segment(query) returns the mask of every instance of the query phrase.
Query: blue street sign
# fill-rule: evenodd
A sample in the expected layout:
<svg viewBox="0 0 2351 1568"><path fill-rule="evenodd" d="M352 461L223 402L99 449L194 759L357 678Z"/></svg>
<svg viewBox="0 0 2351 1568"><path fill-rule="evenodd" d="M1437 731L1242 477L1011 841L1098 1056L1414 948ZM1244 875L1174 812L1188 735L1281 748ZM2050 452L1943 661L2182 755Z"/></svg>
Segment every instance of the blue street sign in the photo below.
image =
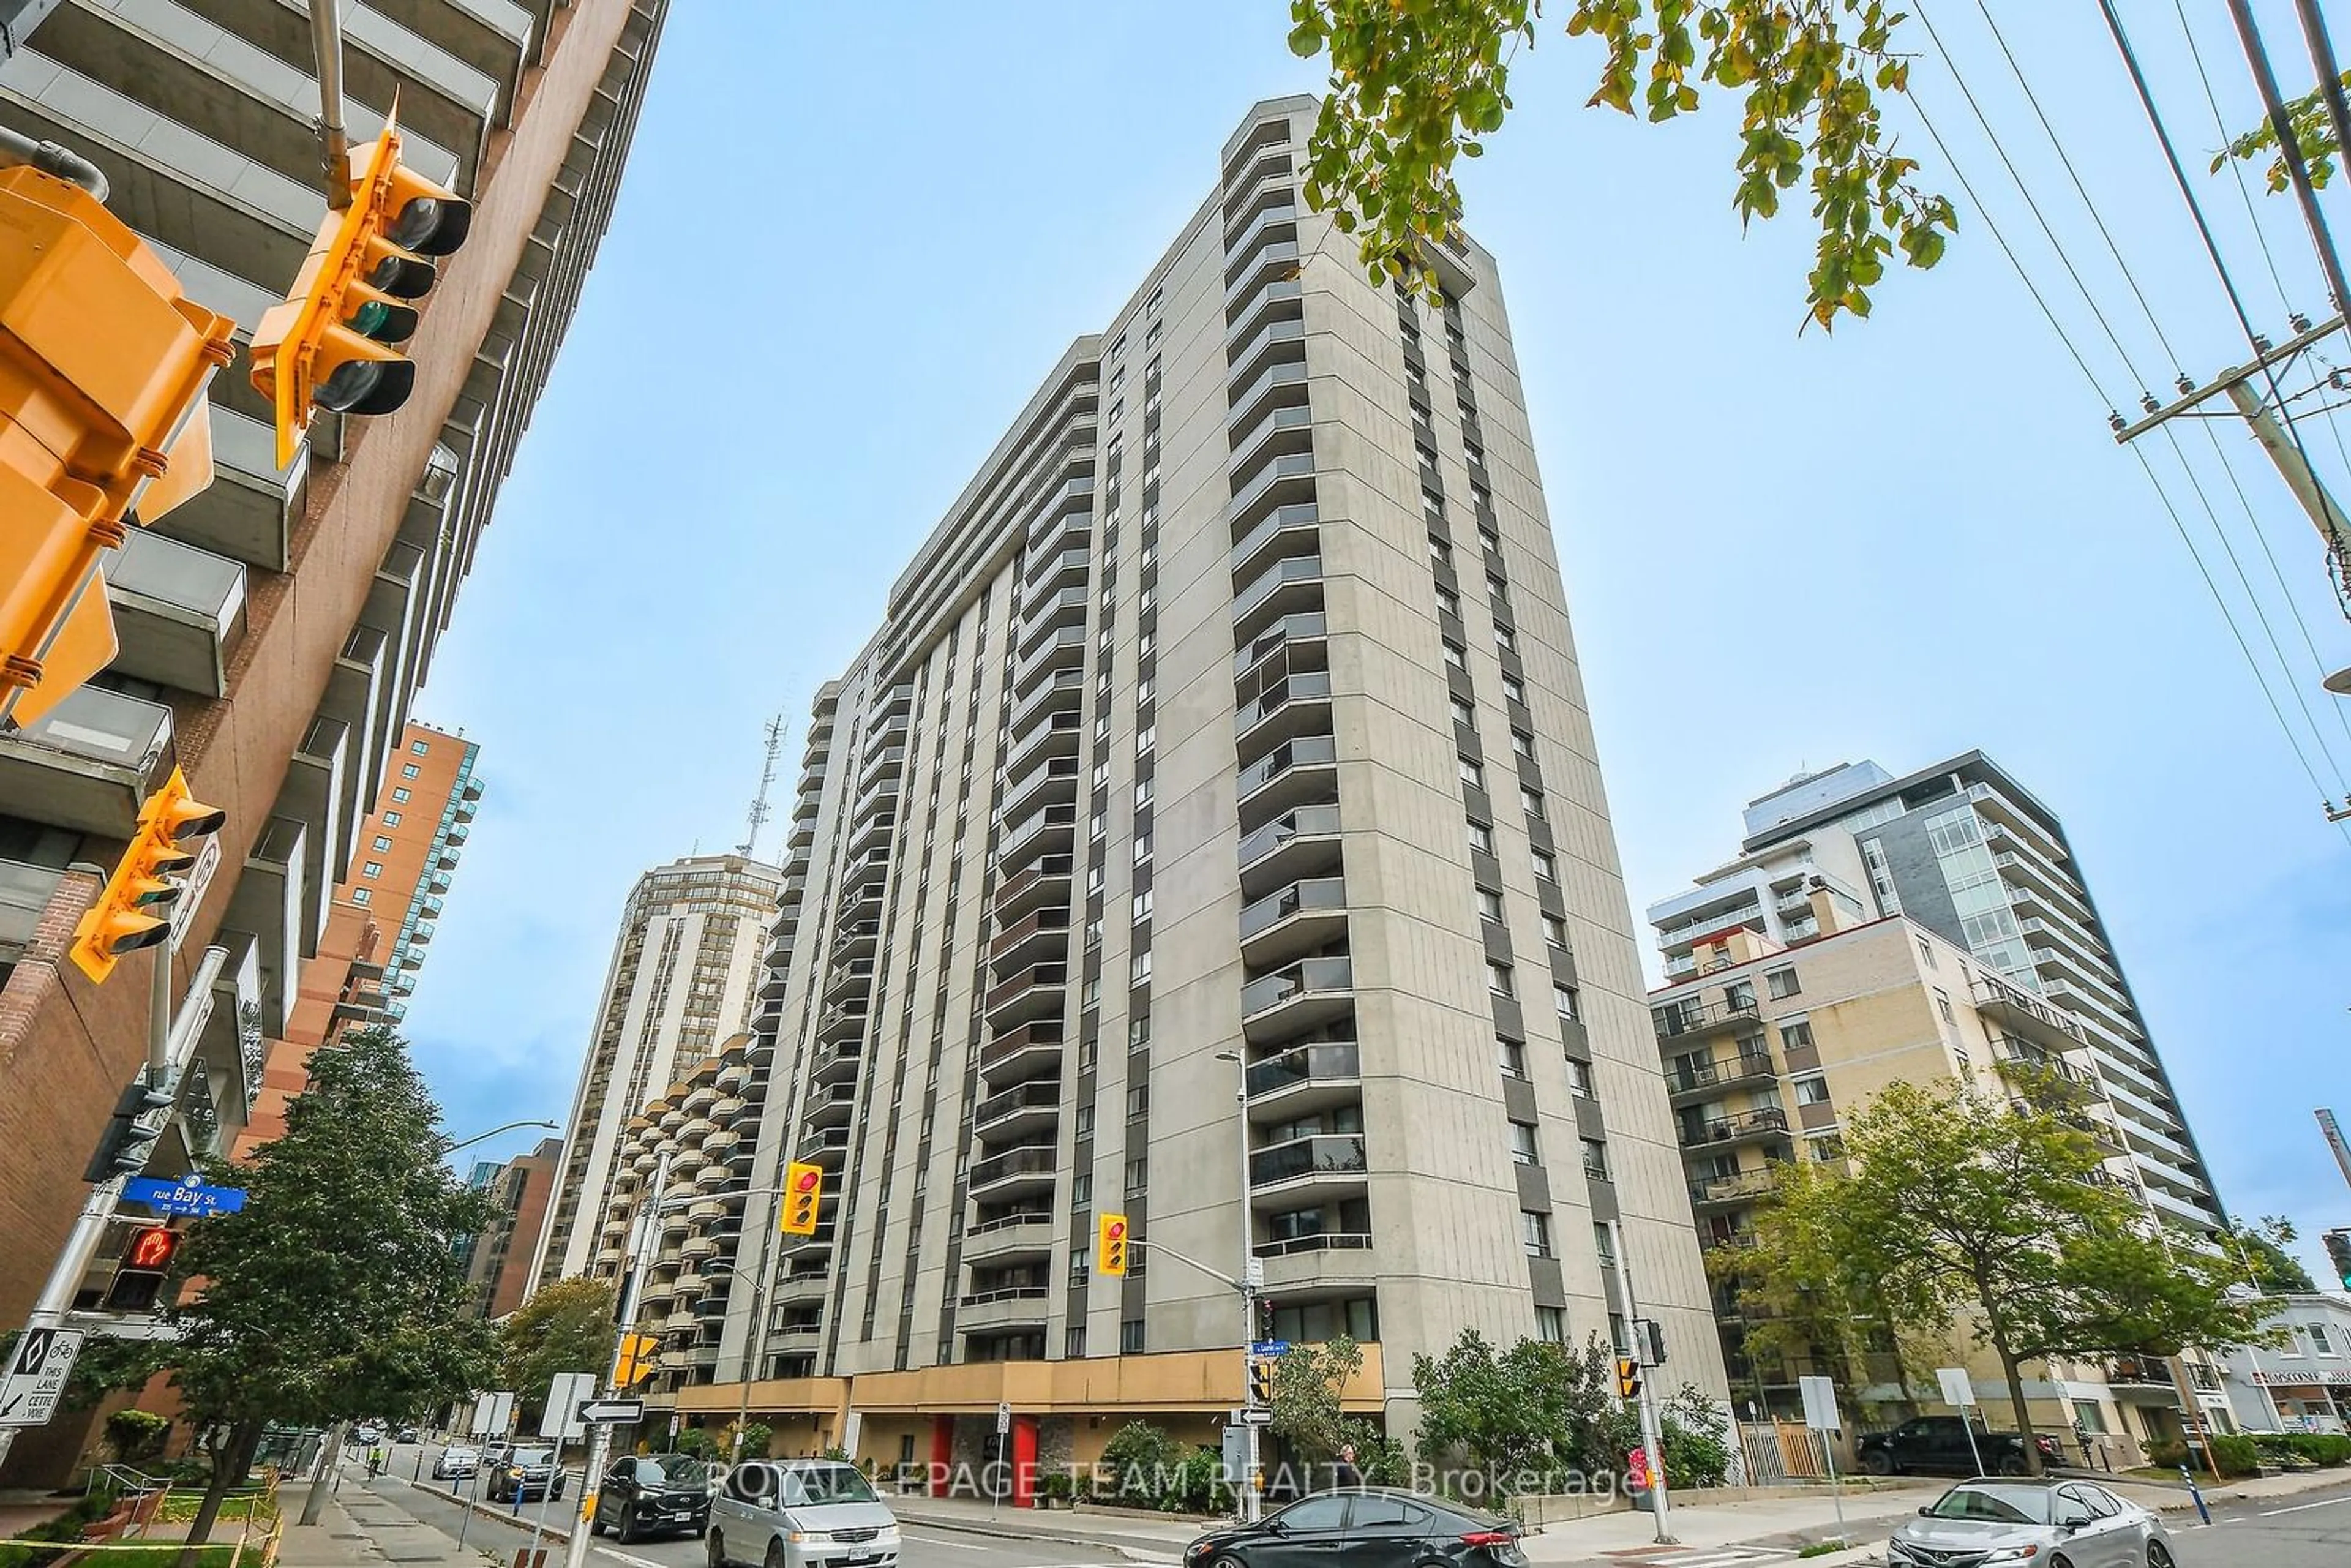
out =
<svg viewBox="0 0 2351 1568"><path fill-rule="evenodd" d="M178 1183L158 1178L141 1177L127 1180L123 1191L124 1200L141 1204L161 1214L198 1217L202 1218L241 1211L247 1195L244 1189L207 1186L194 1182Z"/></svg>
<svg viewBox="0 0 2351 1568"><path fill-rule="evenodd" d="M1286 1354L1290 1347L1290 1342L1283 1340L1252 1342L1249 1353L1254 1357L1278 1357Z"/></svg>

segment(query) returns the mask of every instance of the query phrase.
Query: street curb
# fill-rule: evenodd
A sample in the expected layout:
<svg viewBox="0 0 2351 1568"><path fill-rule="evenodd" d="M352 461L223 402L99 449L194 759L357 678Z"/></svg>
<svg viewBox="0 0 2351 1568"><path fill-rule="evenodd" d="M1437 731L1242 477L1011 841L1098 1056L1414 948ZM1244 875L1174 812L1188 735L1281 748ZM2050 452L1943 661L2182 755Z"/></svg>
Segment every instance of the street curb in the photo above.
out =
<svg viewBox="0 0 2351 1568"><path fill-rule="evenodd" d="M936 1530L992 1539L1026 1542L1048 1540L1065 1544L1099 1545L1117 1552L1134 1563L1170 1564L1181 1561L1181 1545L1160 1541L1110 1533L1017 1527L1004 1524L905 1512L893 1507L901 1525Z"/></svg>
<svg viewBox="0 0 2351 1568"><path fill-rule="evenodd" d="M536 1517L530 1513L516 1514L506 1507L463 1497L454 1491L413 1479L402 1481L413 1490L465 1508L475 1515L527 1530L537 1527ZM550 1522L538 1529L543 1539L568 1545L570 1538L570 1529ZM569 1518L569 1507L573 1500L566 1498L555 1500L567 1503L566 1518Z"/></svg>

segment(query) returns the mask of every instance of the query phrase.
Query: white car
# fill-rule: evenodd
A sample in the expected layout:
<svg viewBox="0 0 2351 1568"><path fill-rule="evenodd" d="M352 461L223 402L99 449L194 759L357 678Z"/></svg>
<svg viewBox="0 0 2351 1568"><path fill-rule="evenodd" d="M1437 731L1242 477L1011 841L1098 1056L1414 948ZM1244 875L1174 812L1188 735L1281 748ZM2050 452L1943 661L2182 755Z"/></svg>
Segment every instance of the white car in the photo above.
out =
<svg viewBox="0 0 2351 1568"><path fill-rule="evenodd" d="M444 1449L434 1460L431 1475L436 1479L465 1479L475 1476L479 1467L480 1458L478 1451L471 1447L453 1446Z"/></svg>
<svg viewBox="0 0 2351 1568"><path fill-rule="evenodd" d="M901 1546L900 1524L861 1471L847 1463L826 1460L753 1460L732 1468L712 1504L706 1542L711 1568L896 1568Z"/></svg>
<svg viewBox="0 0 2351 1568"><path fill-rule="evenodd" d="M1983 1479L1957 1484L1894 1532L1886 1557L1891 1568L2174 1568L2174 1553L2158 1515L2085 1480Z"/></svg>

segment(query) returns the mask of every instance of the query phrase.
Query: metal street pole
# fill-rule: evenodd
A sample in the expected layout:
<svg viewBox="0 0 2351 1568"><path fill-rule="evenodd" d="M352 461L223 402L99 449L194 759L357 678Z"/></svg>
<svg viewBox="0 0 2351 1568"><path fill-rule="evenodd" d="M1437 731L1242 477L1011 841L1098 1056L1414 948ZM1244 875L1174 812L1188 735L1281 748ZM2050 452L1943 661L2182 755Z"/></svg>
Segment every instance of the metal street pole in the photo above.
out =
<svg viewBox="0 0 2351 1568"><path fill-rule="evenodd" d="M117 1176L93 1186L52 1267L27 1320L27 1329L60 1327L117 1212L126 1177ZM187 1009L178 1040L171 1036L171 955L176 950L169 939L153 950L157 954L155 995L151 1006L148 1082L167 1087L194 1054L196 1039L209 1015L209 1007ZM207 997L227 956L225 948L208 946L197 964L190 989L192 996ZM0 1428L0 1464L4 1466L18 1427Z"/></svg>
<svg viewBox="0 0 2351 1568"><path fill-rule="evenodd" d="M1258 1339L1259 1322L1256 1285L1260 1268L1253 1250L1253 1216L1251 1207L1251 1168L1247 1107L1247 1062L1241 1051L1218 1051L1217 1055L1234 1062L1237 1074L1236 1113L1238 1156L1239 1269L1235 1281L1242 1309L1241 1363L1244 1425L1243 1473L1235 1490L1237 1509L1241 1523L1255 1523L1260 1516L1261 1456L1259 1424L1250 1416L1259 1408L1252 1375L1252 1347Z"/></svg>
<svg viewBox="0 0 2351 1568"><path fill-rule="evenodd" d="M611 1358L603 1382L608 1393L619 1396L618 1377L634 1322L651 1247L659 1233L661 1210L666 1195L672 1155L665 1151L659 1155L629 1255ZM570 1530L565 1558L566 1568L583 1568L590 1531L587 1522L587 1503L594 1495L610 1450L611 1431L610 1423L592 1422L581 1493L582 1514Z"/></svg>
<svg viewBox="0 0 2351 1568"><path fill-rule="evenodd" d="M759 1257L752 1284L749 1318L743 1354L741 1386L737 1422L730 1448L730 1464L740 1463L744 1429L747 1423L751 1387L764 1354L764 1302L768 1288L773 1244L782 1216L774 1199L781 1195L782 1187L764 1189L771 1203L771 1212L763 1225Z"/></svg>
<svg viewBox="0 0 2351 1568"><path fill-rule="evenodd" d="M1638 1403L1644 1446L1649 1461L1651 1506L1657 1543L1675 1543L1669 1524L1669 1507L1660 1427L1652 1378L1642 1376ZM1607 1222L1619 1289L1629 1330L1635 1342L1632 1348L1635 1361L1639 1361L1638 1327L1640 1317L1620 1224L1613 1218Z"/></svg>

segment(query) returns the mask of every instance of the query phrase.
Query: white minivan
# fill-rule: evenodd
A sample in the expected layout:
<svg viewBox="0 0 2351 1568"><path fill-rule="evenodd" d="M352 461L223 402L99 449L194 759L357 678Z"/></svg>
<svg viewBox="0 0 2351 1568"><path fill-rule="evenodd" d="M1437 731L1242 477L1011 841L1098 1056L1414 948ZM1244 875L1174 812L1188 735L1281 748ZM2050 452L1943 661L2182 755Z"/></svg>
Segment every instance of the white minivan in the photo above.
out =
<svg viewBox="0 0 2351 1568"><path fill-rule="evenodd" d="M859 1469L844 1462L820 1459L751 1460L732 1468L713 1503L706 1540L710 1568L895 1568L902 1544L898 1521Z"/></svg>

